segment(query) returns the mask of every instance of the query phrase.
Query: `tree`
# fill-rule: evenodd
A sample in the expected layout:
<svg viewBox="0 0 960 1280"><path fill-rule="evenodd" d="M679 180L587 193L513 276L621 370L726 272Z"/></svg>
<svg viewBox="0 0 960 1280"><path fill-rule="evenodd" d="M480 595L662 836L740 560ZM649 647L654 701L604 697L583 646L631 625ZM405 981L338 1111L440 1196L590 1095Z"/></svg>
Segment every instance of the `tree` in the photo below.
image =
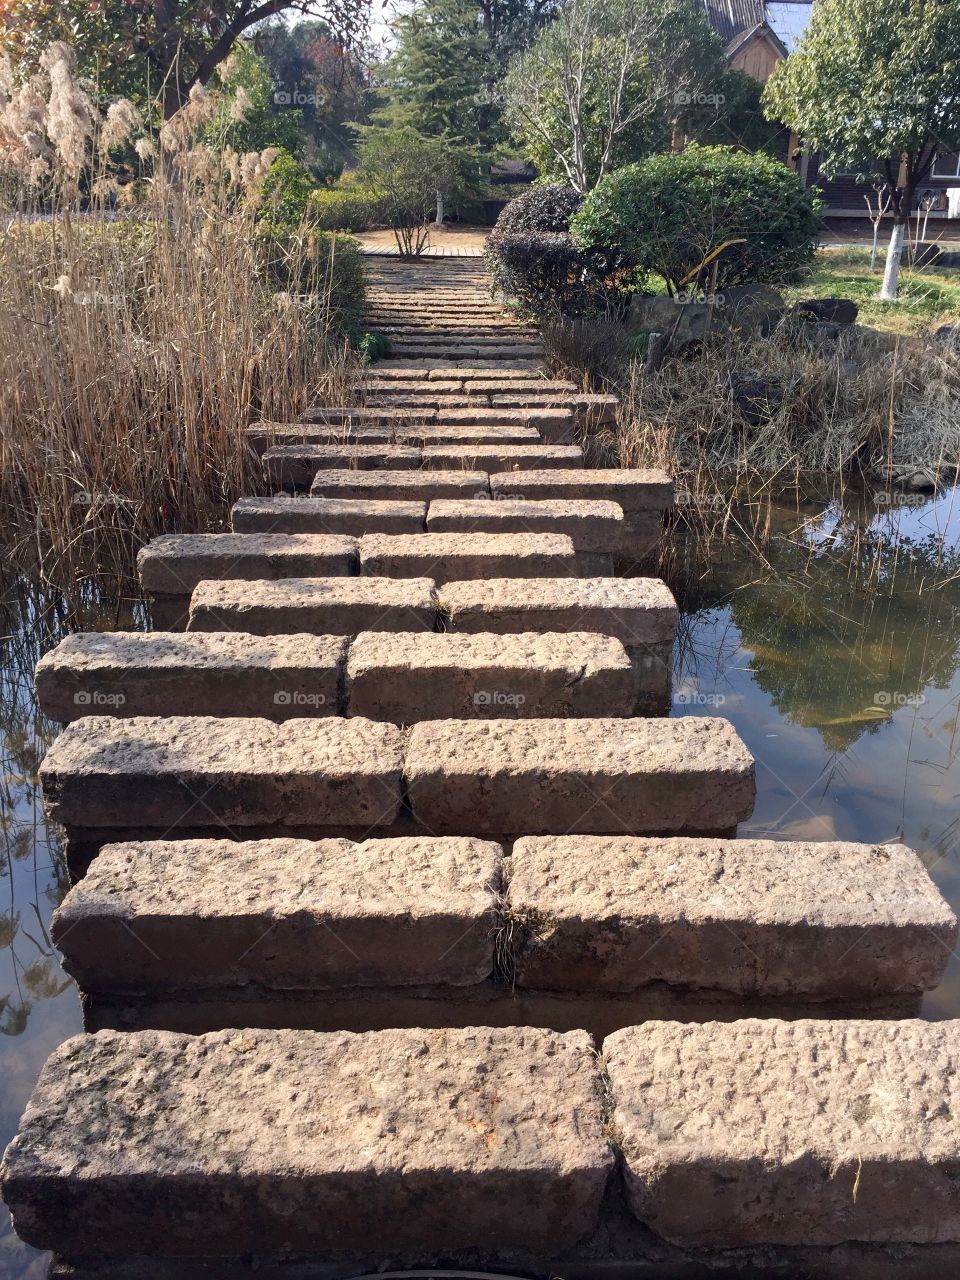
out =
<svg viewBox="0 0 960 1280"><path fill-rule="evenodd" d="M804 140L806 147L825 153L824 170L828 175L841 168L861 169L867 174L878 163L891 196L894 218L881 295L885 300L897 299L899 266L915 191L928 173L937 150L960 150L960 0L818 0L796 51L776 68L763 97L768 116L786 121Z"/></svg>
<svg viewBox="0 0 960 1280"><path fill-rule="evenodd" d="M512 61L504 85L507 120L527 153L546 175L564 179L580 192L586 192L614 168L667 145L672 124L696 95L723 75L723 50L703 11L684 0L567 0L556 19L542 31L532 46Z"/></svg>
<svg viewBox="0 0 960 1280"><path fill-rule="evenodd" d="M275 110L271 75L265 60L256 54L248 42L241 41L228 61L219 68L223 88L221 104L207 131L213 144L227 143L240 152L261 151L269 147L279 147L295 155L299 154L302 138L302 117L299 111L283 112Z"/></svg>
<svg viewBox="0 0 960 1280"><path fill-rule="evenodd" d="M364 49L343 44L325 21L312 20L289 24L276 20L258 29L254 37L254 45L269 67L273 83L273 101L278 110L297 117L303 131L302 158L325 181L339 176L346 158L353 156L353 134L348 125L368 122L373 97Z"/></svg>
<svg viewBox="0 0 960 1280"><path fill-rule="evenodd" d="M359 130L358 150L360 155L359 180L377 199L394 232L400 252L406 255L420 254L428 241L428 226L434 202L455 193L460 181L460 168L456 151L440 139L426 137L409 126L390 128L368 126Z"/></svg>
<svg viewBox="0 0 960 1280"><path fill-rule="evenodd" d="M398 18L394 26L397 45L383 72L383 84L388 100L374 115L394 126L410 126L429 136L442 136L476 145L486 144L490 114L484 104L485 85L492 79L493 62L489 44L479 23L476 6L469 0L423 0Z"/></svg>
<svg viewBox="0 0 960 1280"><path fill-rule="evenodd" d="M322 9L344 40L354 40L365 25L370 0L322 0L13 0L5 11L0 11L0 43L29 69L38 65L41 52L52 40L63 40L76 48L82 72L99 76L101 82L115 92L142 99L145 93L159 94L165 119L174 114L187 100L194 85L206 85L241 37L262 22L284 13L316 14Z"/></svg>

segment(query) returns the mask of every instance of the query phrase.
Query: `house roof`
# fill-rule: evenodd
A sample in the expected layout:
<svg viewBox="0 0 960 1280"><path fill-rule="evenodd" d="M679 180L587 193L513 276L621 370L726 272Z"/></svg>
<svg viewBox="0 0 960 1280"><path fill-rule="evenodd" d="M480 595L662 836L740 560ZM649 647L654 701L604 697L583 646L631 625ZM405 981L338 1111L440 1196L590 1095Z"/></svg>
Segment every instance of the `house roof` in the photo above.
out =
<svg viewBox="0 0 960 1280"><path fill-rule="evenodd" d="M792 51L810 16L813 0L701 0L711 25L724 44L729 57L758 35L763 34L772 39L785 56Z"/></svg>

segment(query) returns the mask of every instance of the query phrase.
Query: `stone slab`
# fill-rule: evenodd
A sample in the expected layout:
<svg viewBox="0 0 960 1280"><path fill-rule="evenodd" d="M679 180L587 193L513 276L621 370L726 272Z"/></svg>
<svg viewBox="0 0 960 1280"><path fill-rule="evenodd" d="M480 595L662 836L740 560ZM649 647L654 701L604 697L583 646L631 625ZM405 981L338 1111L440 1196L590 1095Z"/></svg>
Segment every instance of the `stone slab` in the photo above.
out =
<svg viewBox="0 0 960 1280"><path fill-rule="evenodd" d="M39 770L50 818L73 828L135 828L167 830L196 825L235 828L281 823L285 826L387 826L399 816L404 735L395 726L354 718L293 719L279 724L263 719L183 716L115 718L94 715L71 723L52 745Z"/></svg>
<svg viewBox="0 0 960 1280"><path fill-rule="evenodd" d="M342 422L327 424L257 422L243 428L243 434L249 448L260 456L273 445L291 445L322 444L343 445L352 444L375 445L392 443L393 427L361 425L348 419Z"/></svg>
<svg viewBox="0 0 960 1280"><path fill-rule="evenodd" d="M358 569L358 545L356 539L336 535L248 534L174 534L158 536L139 552L137 562L143 588L146 592L176 596L189 595L200 581L214 579L273 580L288 577L325 577L354 575Z"/></svg>
<svg viewBox="0 0 960 1280"><path fill-rule="evenodd" d="M304 412L304 422L308 424L333 425L345 423L365 426L406 424L423 420L429 420L430 414L424 414L419 411L400 407L394 408L370 406L339 407L335 406L316 406Z"/></svg>
<svg viewBox="0 0 960 1280"><path fill-rule="evenodd" d="M104 846L85 877L69 893L53 918L51 937L84 993L136 993L258 985L268 988L318 990L358 987L391 988L426 983L468 986L488 980L493 969L502 855L500 845L473 839L416 837L368 841L279 839L266 841L170 840Z"/></svg>
<svg viewBox="0 0 960 1280"><path fill-rule="evenodd" d="M317 472L323 470L392 470L419 469L423 461L420 449L392 444L349 444L288 444L269 447L263 454L263 470L267 484L288 489L308 488Z"/></svg>
<svg viewBox="0 0 960 1280"><path fill-rule="evenodd" d="M425 531L426 502L412 501L382 501L375 499L332 499L302 495L291 498L285 494L262 498L241 498L233 507L231 517L234 532L245 533L267 532L308 534L329 533L359 538L368 533L402 534Z"/></svg>
<svg viewBox="0 0 960 1280"><path fill-rule="evenodd" d="M579 447L538 444L525 445L471 444L467 445L425 446L422 451L422 462L425 469L454 470L458 468L482 469L488 473L510 472L549 468L583 468L583 451Z"/></svg>
<svg viewBox="0 0 960 1280"><path fill-rule="evenodd" d="M957 937L957 920L916 855L906 846L757 840L651 839L610 836L533 836L513 843L509 892L510 911L517 923L515 981L534 989L627 992L655 983L740 994L836 1000L922 992L938 986Z"/></svg>
<svg viewBox="0 0 960 1280"><path fill-rule="evenodd" d="M632 664L621 643L611 638L586 634L467 635L418 633L401 634L369 633L359 635L351 647L346 678L347 714L408 724L424 720L465 718L630 716L636 700L636 680Z"/></svg>
<svg viewBox="0 0 960 1280"><path fill-rule="evenodd" d="M361 577L338 579L288 579L276 582L203 582L194 590L187 632L241 631L256 635L305 633L315 635L356 635L362 631L435 631L438 613L434 580L425 578L394 579L390 578Z"/></svg>
<svg viewBox="0 0 960 1280"><path fill-rule="evenodd" d="M561 407L539 407L519 404L511 408L495 407L487 408L469 404L458 409L444 405L438 414L437 420L440 425L459 425L490 424L532 426L542 430L546 428L568 426L572 419L571 410Z"/></svg>
<svg viewBox="0 0 960 1280"><path fill-rule="evenodd" d="M587 631L616 637L629 649L671 645L676 634L678 614L675 598L663 581L651 578L612 579L553 577L534 581L497 579L446 582L438 596L446 628L452 631L511 633L526 631Z"/></svg>
<svg viewBox="0 0 960 1280"><path fill-rule="evenodd" d="M613 1125L623 1149L628 1203L638 1218L668 1241L695 1246L831 1245L849 1241L935 1243L960 1240L960 1022L747 1019L729 1024L654 1022L613 1033L602 1046L615 1105Z"/></svg>
<svg viewBox="0 0 960 1280"><path fill-rule="evenodd" d="M429 501L439 498L459 498L489 495L489 479L486 472L460 470L442 471L357 471L333 469L317 472L311 487L312 495L333 498Z"/></svg>
<svg viewBox="0 0 960 1280"><path fill-rule="evenodd" d="M475 445L479 444L500 445L534 445L542 443L539 431L533 426L516 426L493 423L485 424L443 424L428 423L420 426L398 430L397 435L398 442L422 447Z"/></svg>
<svg viewBox="0 0 960 1280"><path fill-rule="evenodd" d="M348 642L345 637L330 635L255 636L241 633L90 633L69 635L37 665L35 683L40 709L52 719L66 723L91 714L121 716L199 715L223 717L262 716L275 719L337 715Z"/></svg>
<svg viewBox="0 0 960 1280"><path fill-rule="evenodd" d="M576 572L575 548L570 538L560 534L478 534L428 533L408 535L366 535L360 542L360 574L387 577L430 577L438 583L473 576L484 579L500 576L513 579L530 578Z"/></svg>
<svg viewBox="0 0 960 1280"><path fill-rule="evenodd" d="M623 537L624 519L622 509L616 503L599 501L531 501L503 499L495 501L476 499L461 501L441 500L430 503L425 525L429 532L537 533L554 532L569 536L578 552L607 553L619 548Z"/></svg>
<svg viewBox="0 0 960 1280"><path fill-rule="evenodd" d="M232 1030L194 1037L162 1032L108 1033L70 1038L48 1060L2 1169L3 1191L23 1240L63 1255L211 1255L327 1253L342 1250L382 1253L401 1248L523 1247L552 1251L593 1231L614 1158L603 1131L598 1068L589 1036L527 1028L390 1031L365 1034Z"/></svg>
<svg viewBox="0 0 960 1280"><path fill-rule="evenodd" d="M626 513L667 510L673 505L673 481L665 472L654 469L610 469L593 469L529 470L520 475L501 473L491 478L491 492L494 497L521 497L528 500L540 499L582 500L599 499L618 503Z"/></svg>
<svg viewBox="0 0 960 1280"><path fill-rule="evenodd" d="M415 821L436 834L520 835L575 833L606 834L712 834L728 831L752 814L755 796L754 759L728 721L716 718L689 717L669 720L635 719L446 720L418 724L411 729L405 767L408 794Z"/></svg>

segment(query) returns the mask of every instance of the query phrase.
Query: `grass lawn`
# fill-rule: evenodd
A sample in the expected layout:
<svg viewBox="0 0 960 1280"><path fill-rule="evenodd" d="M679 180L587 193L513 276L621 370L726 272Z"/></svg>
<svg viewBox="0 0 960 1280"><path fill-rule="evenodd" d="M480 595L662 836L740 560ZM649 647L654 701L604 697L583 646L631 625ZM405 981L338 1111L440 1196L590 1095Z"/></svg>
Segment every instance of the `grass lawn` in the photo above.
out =
<svg viewBox="0 0 960 1280"><path fill-rule="evenodd" d="M869 248L824 249L819 251L808 282L784 291L789 301L832 296L851 298L860 308L859 323L893 333L910 334L924 328L960 319L960 269L901 268L899 283L900 298L895 304L878 300L884 265L884 246L880 246L877 258L877 267L871 272Z"/></svg>

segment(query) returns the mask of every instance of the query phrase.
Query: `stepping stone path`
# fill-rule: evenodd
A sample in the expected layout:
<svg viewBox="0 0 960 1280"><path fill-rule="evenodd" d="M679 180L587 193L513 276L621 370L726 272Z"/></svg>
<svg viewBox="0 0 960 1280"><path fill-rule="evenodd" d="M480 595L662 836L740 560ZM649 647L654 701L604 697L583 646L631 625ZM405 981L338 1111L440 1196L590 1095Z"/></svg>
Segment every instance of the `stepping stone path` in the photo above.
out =
<svg viewBox="0 0 960 1280"><path fill-rule="evenodd" d="M244 433L263 470L262 490L236 503L231 533L158 537L139 555L152 632L69 636L37 666L40 707L66 726L40 768L49 814L65 826L73 886L53 919L52 937L82 992L87 1031L52 1054L2 1167L2 1189L23 1240L56 1253L70 1274L154 1277L232 1275L318 1256L331 1276L446 1263L462 1270L598 1276L620 1261L633 1274L949 1275L959 1273L960 1023L910 1020L942 977L958 924L915 853L903 846L734 839L754 805L754 759L727 720L668 716L677 607L665 583L643 574L674 494L662 472L587 467L591 431L615 415L616 401L543 375L539 335L494 303L479 259L373 260L368 326L390 337L390 355L367 372L356 405L316 405L300 423L254 423Z"/></svg>

